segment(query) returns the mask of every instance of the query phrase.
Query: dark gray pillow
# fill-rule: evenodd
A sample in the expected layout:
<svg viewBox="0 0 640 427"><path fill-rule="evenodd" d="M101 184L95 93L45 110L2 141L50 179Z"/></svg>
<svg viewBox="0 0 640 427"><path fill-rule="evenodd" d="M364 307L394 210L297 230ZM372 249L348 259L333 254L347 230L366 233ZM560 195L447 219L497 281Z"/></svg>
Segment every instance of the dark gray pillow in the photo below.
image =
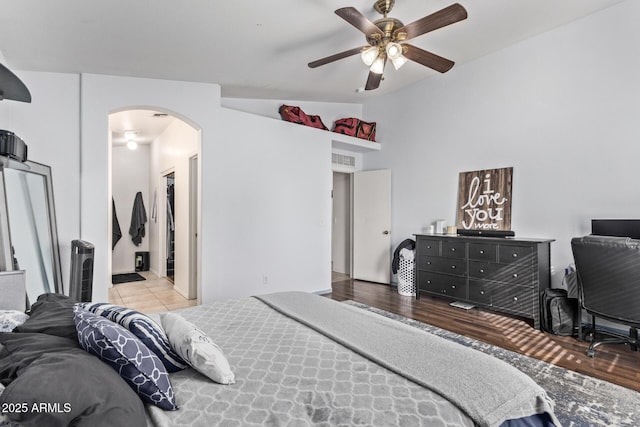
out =
<svg viewBox="0 0 640 427"><path fill-rule="evenodd" d="M77 341L77 334L73 317L73 306L76 301L64 295L51 293L39 295L37 302L32 305L29 319L23 324L15 328L13 332L24 332L43 333L68 338Z"/></svg>
<svg viewBox="0 0 640 427"><path fill-rule="evenodd" d="M76 347L43 354L22 371L17 378L8 385L0 397L0 404L4 408L12 408L18 410L13 412L5 412L11 421L18 422L23 426L74 426L101 427L124 426L146 426L143 403L115 371L95 357Z"/></svg>

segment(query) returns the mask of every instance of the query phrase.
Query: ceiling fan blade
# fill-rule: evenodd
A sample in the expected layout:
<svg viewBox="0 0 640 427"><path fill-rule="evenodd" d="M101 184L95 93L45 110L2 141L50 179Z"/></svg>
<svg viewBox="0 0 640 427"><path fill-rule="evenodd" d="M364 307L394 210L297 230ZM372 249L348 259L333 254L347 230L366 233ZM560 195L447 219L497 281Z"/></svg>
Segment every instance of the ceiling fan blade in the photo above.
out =
<svg viewBox="0 0 640 427"><path fill-rule="evenodd" d="M345 51L323 58L308 63L309 68L315 68L338 60L357 54L361 53L364 48L369 46L362 46Z"/></svg>
<svg viewBox="0 0 640 427"><path fill-rule="evenodd" d="M379 34L381 38L384 34L383 31L356 9L352 7L345 7L336 10L335 13L349 23L358 29L366 35L370 36L374 34Z"/></svg>
<svg viewBox="0 0 640 427"><path fill-rule="evenodd" d="M453 67L454 62L452 61L416 47L405 43L402 45L404 48L404 56L408 59L412 60L441 73L445 73Z"/></svg>
<svg viewBox="0 0 640 427"><path fill-rule="evenodd" d="M383 74L379 74L371 72L370 72L366 83L365 90L372 90L377 89L380 85L382 78Z"/></svg>
<svg viewBox="0 0 640 427"><path fill-rule="evenodd" d="M394 33L396 36L401 33L406 33L406 37L402 40L408 40L451 24L458 22L467 18L467 10L461 5L456 3L429 15L424 17L396 30Z"/></svg>

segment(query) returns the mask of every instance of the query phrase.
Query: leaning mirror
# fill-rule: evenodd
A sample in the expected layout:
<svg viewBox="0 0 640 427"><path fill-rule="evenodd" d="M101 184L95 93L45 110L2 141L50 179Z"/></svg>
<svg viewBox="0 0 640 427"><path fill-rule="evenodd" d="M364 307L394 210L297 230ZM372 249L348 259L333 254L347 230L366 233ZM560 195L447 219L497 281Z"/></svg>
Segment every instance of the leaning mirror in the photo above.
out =
<svg viewBox="0 0 640 427"><path fill-rule="evenodd" d="M31 161L20 162L4 157L0 157L1 172L0 177L1 183L0 190L4 193L0 199L0 236L2 240L0 267L3 271L25 270L27 301L27 307L36 300L40 294L50 292L61 292L62 283L51 175L51 167Z"/></svg>

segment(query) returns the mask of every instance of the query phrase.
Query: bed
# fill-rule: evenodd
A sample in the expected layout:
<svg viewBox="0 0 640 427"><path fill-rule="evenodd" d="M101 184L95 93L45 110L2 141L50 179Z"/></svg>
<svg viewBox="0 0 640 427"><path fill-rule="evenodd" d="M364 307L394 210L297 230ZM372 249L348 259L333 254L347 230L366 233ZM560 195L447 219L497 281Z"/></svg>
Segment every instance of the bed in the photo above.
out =
<svg viewBox="0 0 640 427"><path fill-rule="evenodd" d="M77 425L97 425L90 413L100 413L99 420L109 416L153 426L306 426L311 425L334 426L439 426L560 426L553 413L553 404L544 391L528 377L508 364L479 352L367 311L322 297L301 292L287 292L256 297L223 301L178 311L180 317L198 327L222 349L235 378L232 384L218 384L194 369L187 368L168 374L177 410L166 410L149 403L143 405L144 422L139 419L140 403L134 402L113 376L98 396L99 404L74 404L66 414L63 398L58 397L57 413L37 414L65 418L57 425L67 425L72 416ZM20 331L0 335L0 381L11 388L9 377L20 378L15 367L11 370L7 348L23 348L10 341L25 333L48 335L51 331L35 331L33 327L30 332ZM76 394L99 381L87 379L69 387L67 399L76 398ZM29 425L22 415L3 412L5 416ZM69 306L66 301L58 311L68 314ZM0 406L8 403L4 392L0 397ZM57 384L57 392L68 389ZM36 417L35 426L45 419ZM78 349L67 348L74 356ZM67 317L65 333L70 333ZM40 384L45 381L40 370ZM50 339L73 339L56 336ZM118 393L109 391L118 386ZM53 325L50 317L45 324Z"/></svg>

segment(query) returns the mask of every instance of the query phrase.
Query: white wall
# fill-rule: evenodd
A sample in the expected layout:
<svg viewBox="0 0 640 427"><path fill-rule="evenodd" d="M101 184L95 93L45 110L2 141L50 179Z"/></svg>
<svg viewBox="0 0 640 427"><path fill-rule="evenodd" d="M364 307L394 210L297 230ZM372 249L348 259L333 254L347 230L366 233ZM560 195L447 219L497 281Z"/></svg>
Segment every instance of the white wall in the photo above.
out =
<svg viewBox="0 0 640 427"><path fill-rule="evenodd" d="M31 158L53 166L61 243L79 237L95 244L94 283L93 300L105 302L111 274L111 175L112 161L108 117L110 113L128 109L150 109L166 112L186 121L201 132L199 164L201 193L199 281L201 300L206 303L216 299L285 290L319 291L330 288L331 152L331 134L278 120L220 108L220 89L218 85L86 74L81 76L30 72L18 72L33 92L34 104L2 103L0 111L6 127L22 136L30 145ZM63 272L68 276L69 247L63 254Z"/></svg>
<svg viewBox="0 0 640 427"><path fill-rule="evenodd" d="M392 168L394 173L392 203L394 245L414 233L422 232L431 221L442 218L450 224L455 223L458 172L514 166L513 186L512 227L517 236L553 238L552 257L554 285L559 285L564 267L572 261L570 238L590 233L590 218L638 218L640 214L640 188L637 184L637 172L640 153L638 118L640 114L640 49L639 3L628 1L472 62L454 67L449 73L431 78L400 91L368 102L364 107L364 115L386 117L377 130L385 144L381 152L364 155L365 169Z"/></svg>
<svg viewBox="0 0 640 427"><path fill-rule="evenodd" d="M150 177L150 198L156 192L158 201L157 212L157 221L149 220L153 238L150 246L152 270L161 275L167 269L163 265L166 261L166 206L166 184L164 176L170 172L175 173L175 209L174 213L175 229L175 260L174 289L186 297L188 296L189 272L189 158L198 153L199 132L188 124L180 120L175 120L153 144L154 159Z"/></svg>
<svg viewBox="0 0 640 427"><path fill-rule="evenodd" d="M96 255L94 267L94 300L103 301L107 299L107 290L111 272L110 236L111 231L110 216L110 165L111 161L108 140L108 114L125 109L150 109L166 112L188 121L202 131L202 157L207 157L207 150L218 142L217 136L220 89L218 85L85 74L81 76L82 84L81 103L82 107L81 126L82 198L81 215L82 224L81 231L82 237L96 245ZM208 264L201 264L200 283L211 281L209 287L214 286L213 273ZM202 213L213 209L213 201L203 187ZM202 242L201 254L204 259L210 258L213 248L209 242ZM201 166L201 181L207 182L212 169ZM202 287L203 300L207 299L208 287Z"/></svg>
<svg viewBox="0 0 640 427"><path fill-rule="evenodd" d="M202 231L203 238L214 243L216 249L206 261L215 272L217 285L209 296L218 299L237 296L241 294L260 294L285 290L318 291L330 288L330 230L331 208L330 192L332 184L330 135L324 131L222 108L220 119L219 138L223 143L217 144L208 152L210 176L203 184L207 186L212 208L205 213L211 227ZM265 275L268 283L262 283Z"/></svg>
<svg viewBox="0 0 640 427"><path fill-rule="evenodd" d="M71 241L80 238L80 207L79 196L80 190L79 181L80 169L79 130L79 75L19 71L12 70L28 87L32 95L32 103L26 103L11 101L0 101L0 128L13 132L24 140L28 147L28 159L51 166L53 183L63 282L66 290L69 282Z"/></svg>
<svg viewBox="0 0 640 427"><path fill-rule="evenodd" d="M151 205L152 201L149 192L150 146L145 144L140 144L136 150L130 150L125 146L113 146L112 151L112 194L122 235L112 252L112 274L133 272L135 268L135 253L139 251L149 251ZM137 192L141 192L148 220L145 226L145 236L138 247L134 244L129 233L133 206Z"/></svg>

